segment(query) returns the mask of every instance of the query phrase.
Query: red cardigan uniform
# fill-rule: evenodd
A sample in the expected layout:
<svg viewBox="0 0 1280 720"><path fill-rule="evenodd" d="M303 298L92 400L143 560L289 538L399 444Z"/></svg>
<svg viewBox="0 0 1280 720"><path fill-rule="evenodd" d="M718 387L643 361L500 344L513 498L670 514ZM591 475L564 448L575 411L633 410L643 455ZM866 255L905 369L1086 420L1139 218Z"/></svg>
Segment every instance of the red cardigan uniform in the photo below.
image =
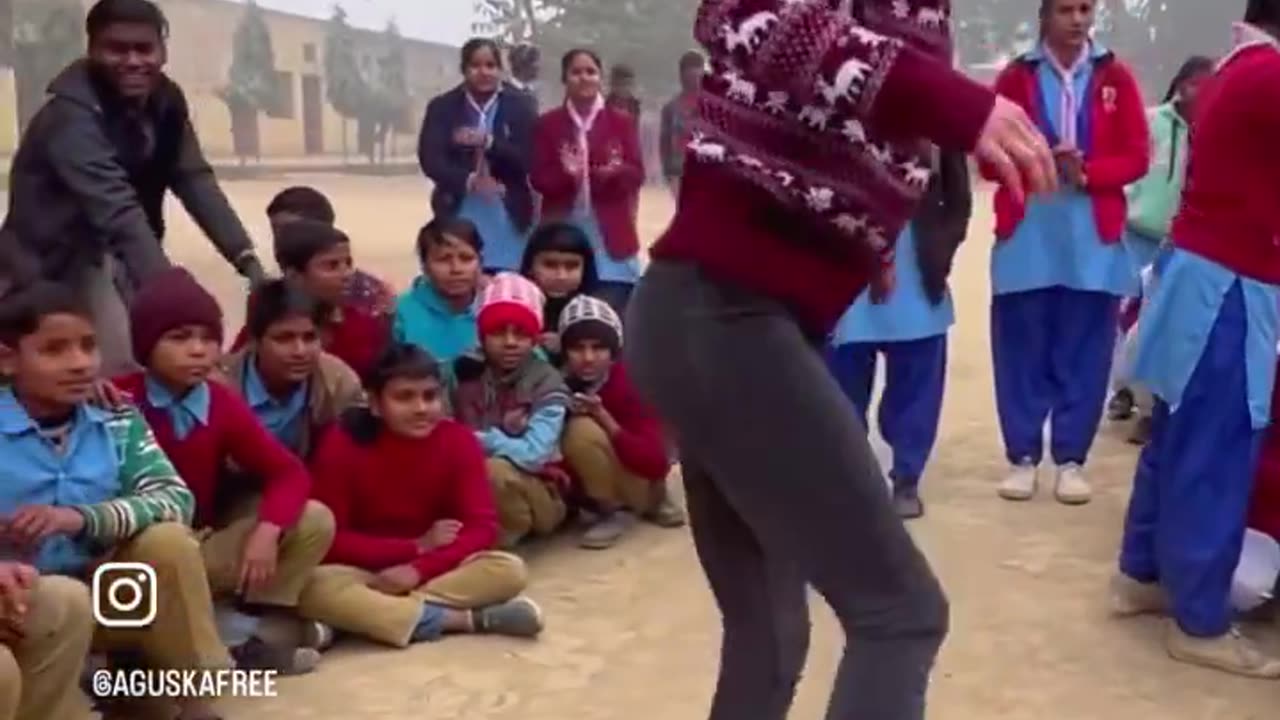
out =
<svg viewBox="0 0 1280 720"><path fill-rule="evenodd" d="M217 382L208 382L210 397L208 424L197 424L183 440L177 438L167 411L153 407L148 401L143 374L139 373L115 380L117 387L131 395L152 429L159 445L169 458L196 498L194 528L210 527L214 522L214 506L220 479L229 459L241 470L261 479L263 488L258 513L261 520L286 528L292 527L298 520L311 490L311 480L305 466L264 428L244 401L230 389Z"/></svg>
<svg viewBox="0 0 1280 720"><path fill-rule="evenodd" d="M498 538L498 517L485 466L485 457L473 431L452 420L445 419L424 439L408 439L382 431L370 445L359 445L344 428L334 427L324 438L312 465L315 476L314 497L329 506L336 519L336 536L325 562L354 566L375 572L400 564L412 564L424 582L453 570L470 555L493 548ZM462 526L454 543L424 552L417 543L436 522L447 519L458 520Z"/></svg>
<svg viewBox="0 0 1280 720"><path fill-rule="evenodd" d="M630 380L623 363L618 362L613 365L607 380L598 392L602 405L621 427L621 431L612 438L613 447L624 467L635 475L657 482L664 481L669 471L670 465L662 427L656 414L640 397Z"/></svg>
<svg viewBox="0 0 1280 720"><path fill-rule="evenodd" d="M1139 179L1147 172L1150 161L1150 139L1143 100L1139 86L1131 71L1112 54L1108 53L1095 61L1095 65L1085 101L1089 109L1088 125L1090 138L1084 164L1088 193L1091 198L1099 234L1105 243L1119 243L1124 233L1127 216L1126 186ZM996 91L1021 106L1042 128L1047 127L1046 114L1037 76L1040 60L1033 57L1026 57L1013 61L997 78ZM1006 188L1000 187L995 194L996 238L1005 240L1015 232L1025 215L1026 207ZM990 180L996 179L988 167L982 173Z"/></svg>
<svg viewBox="0 0 1280 720"><path fill-rule="evenodd" d="M601 110L588 135L591 205L600 227L607 252L613 259L624 260L635 256L640 248L637 227L639 192L645 177L635 120L620 110L607 107ZM544 220L564 220L572 215L579 195L580 181L564 171L560 152L567 146L577 147L578 130L567 108L561 107L541 115L535 128L533 165L531 171L532 186L542 195L542 212ZM597 170L615 160L621 162L621 168L608 175L600 175Z"/></svg>
<svg viewBox="0 0 1280 720"><path fill-rule="evenodd" d="M1197 118L1191 138L1190 159L1181 207L1170 232L1175 245L1219 263L1240 274L1270 284L1280 284L1280 88L1280 41L1275 44L1260 43L1237 51L1203 87L1198 101Z"/></svg>

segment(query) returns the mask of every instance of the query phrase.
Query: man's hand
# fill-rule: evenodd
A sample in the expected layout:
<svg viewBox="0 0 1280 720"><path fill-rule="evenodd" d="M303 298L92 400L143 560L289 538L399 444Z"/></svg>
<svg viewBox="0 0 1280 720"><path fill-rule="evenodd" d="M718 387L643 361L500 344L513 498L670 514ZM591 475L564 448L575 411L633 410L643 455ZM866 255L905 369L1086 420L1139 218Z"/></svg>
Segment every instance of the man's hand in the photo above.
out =
<svg viewBox="0 0 1280 720"><path fill-rule="evenodd" d="M371 579L367 586L372 589L389 595L400 596L406 595L422 584L421 577L416 569L409 565L399 565L384 570Z"/></svg>
<svg viewBox="0 0 1280 720"><path fill-rule="evenodd" d="M436 522L418 542L419 549L423 552L427 552L448 546L456 540L462 527L462 522L451 519L444 519Z"/></svg>
<svg viewBox="0 0 1280 720"><path fill-rule="evenodd" d="M38 572L26 563L0 562L0 643L8 644L21 640L23 636L22 627L26 618L30 593L38 577Z"/></svg>
<svg viewBox="0 0 1280 720"><path fill-rule="evenodd" d="M1084 159L1081 151L1073 147L1061 146L1053 150L1056 163L1066 181L1074 187L1081 189L1086 188L1087 180L1084 169Z"/></svg>
<svg viewBox="0 0 1280 720"><path fill-rule="evenodd" d="M103 409L115 411L127 408L132 404L133 398L129 393L125 392L109 380L101 379L95 384L93 398L93 402Z"/></svg>
<svg viewBox="0 0 1280 720"><path fill-rule="evenodd" d="M280 537L282 530L279 526L266 522L260 522L248 535L243 548L239 571L238 587L241 593L248 593L262 589L274 579L277 565Z"/></svg>
<svg viewBox="0 0 1280 720"><path fill-rule="evenodd" d="M974 153L979 160L994 169L1000 183L1014 195L1017 200L1024 202L1028 193L1039 194L1057 191L1057 173L1052 152L1040 131L1017 104L998 95L993 109L979 137Z"/></svg>
<svg viewBox="0 0 1280 720"><path fill-rule="evenodd" d="M82 514L71 508L42 505L30 505L19 508L12 517L0 524L4 536L19 545L32 546L53 535L77 536L83 529L85 521Z"/></svg>
<svg viewBox="0 0 1280 720"><path fill-rule="evenodd" d="M239 274L248 281L251 289L256 288L268 280L268 276L259 259L252 251L248 251L235 261L235 268Z"/></svg>

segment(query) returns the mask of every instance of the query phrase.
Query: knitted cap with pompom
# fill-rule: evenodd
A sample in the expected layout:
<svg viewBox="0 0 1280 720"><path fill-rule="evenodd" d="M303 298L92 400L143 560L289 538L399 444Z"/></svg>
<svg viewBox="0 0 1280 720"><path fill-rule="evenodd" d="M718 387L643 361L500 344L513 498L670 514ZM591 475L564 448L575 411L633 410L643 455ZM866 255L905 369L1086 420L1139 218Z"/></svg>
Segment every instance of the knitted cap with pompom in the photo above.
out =
<svg viewBox="0 0 1280 720"><path fill-rule="evenodd" d="M513 326L532 337L538 336L543 330L542 320L545 297L540 289L530 280L516 273L504 272L494 276L480 293L477 323L481 337L499 333L504 327Z"/></svg>

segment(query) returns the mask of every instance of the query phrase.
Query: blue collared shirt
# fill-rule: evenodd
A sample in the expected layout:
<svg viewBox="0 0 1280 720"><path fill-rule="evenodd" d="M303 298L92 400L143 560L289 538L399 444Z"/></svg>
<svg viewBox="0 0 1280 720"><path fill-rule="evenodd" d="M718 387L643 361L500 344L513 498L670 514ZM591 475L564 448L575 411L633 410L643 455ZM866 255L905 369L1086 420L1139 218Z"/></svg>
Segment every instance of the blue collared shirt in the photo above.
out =
<svg viewBox="0 0 1280 720"><path fill-rule="evenodd" d="M11 390L0 390L0 516L11 516L20 506L45 505L64 507L99 504L119 497L121 488L119 476L120 452L108 423L111 413L88 404L81 404L75 410L67 438L61 451L42 434L39 424L33 420ZM78 574L92 560L91 549L69 536L54 536L45 540L31 558L24 558L45 574Z"/></svg>
<svg viewBox="0 0 1280 720"><path fill-rule="evenodd" d="M203 382L191 389L180 398L175 397L171 391L148 374L145 379L145 389L148 403L157 409L165 411L169 417L177 440L184 440L197 425L208 426L210 407L210 392L207 382Z"/></svg>
<svg viewBox="0 0 1280 720"><path fill-rule="evenodd" d="M256 357L250 356L246 358L246 368L244 384L245 399L266 429L282 443L296 453L301 448L309 387L309 382L300 383L285 399L278 399L268 391L256 367Z"/></svg>

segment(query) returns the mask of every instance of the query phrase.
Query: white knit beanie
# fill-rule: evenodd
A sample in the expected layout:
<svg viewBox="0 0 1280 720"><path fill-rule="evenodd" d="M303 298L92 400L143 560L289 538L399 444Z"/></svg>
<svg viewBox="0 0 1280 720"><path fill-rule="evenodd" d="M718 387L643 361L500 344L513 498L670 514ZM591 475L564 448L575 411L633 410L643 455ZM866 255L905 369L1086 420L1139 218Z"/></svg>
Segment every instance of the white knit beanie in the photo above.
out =
<svg viewBox="0 0 1280 720"><path fill-rule="evenodd" d="M593 329L598 333L595 337L601 337L614 348L621 349L623 338L623 326L622 321L610 305L599 299L586 295L579 295L570 301L565 307L560 316L559 331L562 337L562 345L570 344L571 339L583 333L590 333Z"/></svg>

